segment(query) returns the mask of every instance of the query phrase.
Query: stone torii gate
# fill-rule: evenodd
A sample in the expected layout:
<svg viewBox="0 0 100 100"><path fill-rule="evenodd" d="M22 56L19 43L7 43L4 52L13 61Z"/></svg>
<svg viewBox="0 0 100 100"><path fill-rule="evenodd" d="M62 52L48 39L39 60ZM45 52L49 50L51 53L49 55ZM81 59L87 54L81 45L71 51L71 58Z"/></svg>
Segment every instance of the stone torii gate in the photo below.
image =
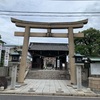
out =
<svg viewBox="0 0 100 100"><path fill-rule="evenodd" d="M22 55L20 65L18 77L18 81L19 83L23 83L24 81L24 75L26 66L26 62L28 47L29 41L29 37L51 37L66 38L68 37L69 43L69 63L70 71L71 79L71 83L76 84L76 79L75 62L73 57L74 55L74 37L84 37L84 34L82 33L73 33L73 29L80 28L81 28L85 25L83 24L87 24L88 20L88 19L83 20L75 22L54 22L50 23L46 22L33 22L20 20L13 18L11 18L11 20L17 27L21 27L25 28L25 32L15 32L15 36L20 36L24 37L22 52ZM47 29L47 32L45 33L30 32L31 27L32 28ZM53 29L68 29L68 33L51 33L52 28Z"/></svg>

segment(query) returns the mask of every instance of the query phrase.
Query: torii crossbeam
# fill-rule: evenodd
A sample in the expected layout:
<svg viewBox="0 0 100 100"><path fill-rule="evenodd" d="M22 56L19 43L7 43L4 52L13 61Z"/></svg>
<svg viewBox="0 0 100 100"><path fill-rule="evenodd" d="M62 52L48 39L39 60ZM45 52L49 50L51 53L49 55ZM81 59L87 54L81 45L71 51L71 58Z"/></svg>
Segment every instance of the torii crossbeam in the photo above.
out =
<svg viewBox="0 0 100 100"><path fill-rule="evenodd" d="M69 42L69 63L70 71L71 79L71 83L76 84L76 78L75 65L75 61L73 57L74 55L74 37L84 37L84 34L80 33L73 33L73 29L80 28L81 28L85 25L83 24L87 24L88 20L88 19L83 20L74 22L51 22L53 23L45 22L33 22L20 20L12 18L11 17L11 21L18 27L22 27L25 28L25 32L15 32L15 36L20 36L24 37L23 45L22 54L20 66L18 77L18 82L23 83L24 81L24 76L26 65L27 52L28 50L29 37L53 37L64 38L68 38ZM31 32L30 31L31 28L46 29L47 29L47 33L43 33ZM68 29L68 33L51 33L52 28L53 29Z"/></svg>

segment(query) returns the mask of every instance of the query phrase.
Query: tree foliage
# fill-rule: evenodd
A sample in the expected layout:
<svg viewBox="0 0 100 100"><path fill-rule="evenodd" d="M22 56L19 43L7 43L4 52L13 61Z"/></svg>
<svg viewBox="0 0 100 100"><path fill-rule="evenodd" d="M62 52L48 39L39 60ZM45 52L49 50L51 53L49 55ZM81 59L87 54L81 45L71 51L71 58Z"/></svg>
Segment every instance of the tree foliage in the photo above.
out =
<svg viewBox="0 0 100 100"><path fill-rule="evenodd" d="M97 30L93 28L90 28L81 32L84 33L84 37L82 38L75 38L75 51L80 53L84 55L91 56L100 56L100 30Z"/></svg>
<svg viewBox="0 0 100 100"><path fill-rule="evenodd" d="M5 44L7 43L5 42L1 39L2 38L0 34L0 42L0 43Z"/></svg>

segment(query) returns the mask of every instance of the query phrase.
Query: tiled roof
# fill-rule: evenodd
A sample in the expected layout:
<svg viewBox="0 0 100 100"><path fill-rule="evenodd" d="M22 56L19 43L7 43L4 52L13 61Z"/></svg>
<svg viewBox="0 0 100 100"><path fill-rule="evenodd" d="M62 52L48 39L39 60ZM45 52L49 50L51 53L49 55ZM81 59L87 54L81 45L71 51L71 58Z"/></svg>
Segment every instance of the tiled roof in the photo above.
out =
<svg viewBox="0 0 100 100"><path fill-rule="evenodd" d="M17 52L12 52L14 53L10 53L10 55L21 55Z"/></svg>
<svg viewBox="0 0 100 100"><path fill-rule="evenodd" d="M89 57L90 61L99 61L100 63L100 57Z"/></svg>
<svg viewBox="0 0 100 100"><path fill-rule="evenodd" d="M46 51L44 50L50 51L48 50L53 51L68 51L68 45L67 44L63 44L59 43L61 44L55 43L30 43L29 48L29 50L39 50Z"/></svg>

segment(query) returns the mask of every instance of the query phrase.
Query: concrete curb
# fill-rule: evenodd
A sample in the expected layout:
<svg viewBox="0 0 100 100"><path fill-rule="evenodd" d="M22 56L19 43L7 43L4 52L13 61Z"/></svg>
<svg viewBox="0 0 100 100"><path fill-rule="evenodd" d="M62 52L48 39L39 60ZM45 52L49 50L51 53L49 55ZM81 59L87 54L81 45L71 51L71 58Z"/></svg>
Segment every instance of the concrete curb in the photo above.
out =
<svg viewBox="0 0 100 100"><path fill-rule="evenodd" d="M91 93L85 94L80 94L82 93L78 94L80 93L75 94L71 94L61 93L43 93L29 92L21 92L23 93L19 92L8 92L0 91L0 94L10 94L14 95L12 94L21 95L30 95L28 96L37 95L44 95L57 96L78 96L85 97L83 96L88 97L100 97L100 94L89 94Z"/></svg>

